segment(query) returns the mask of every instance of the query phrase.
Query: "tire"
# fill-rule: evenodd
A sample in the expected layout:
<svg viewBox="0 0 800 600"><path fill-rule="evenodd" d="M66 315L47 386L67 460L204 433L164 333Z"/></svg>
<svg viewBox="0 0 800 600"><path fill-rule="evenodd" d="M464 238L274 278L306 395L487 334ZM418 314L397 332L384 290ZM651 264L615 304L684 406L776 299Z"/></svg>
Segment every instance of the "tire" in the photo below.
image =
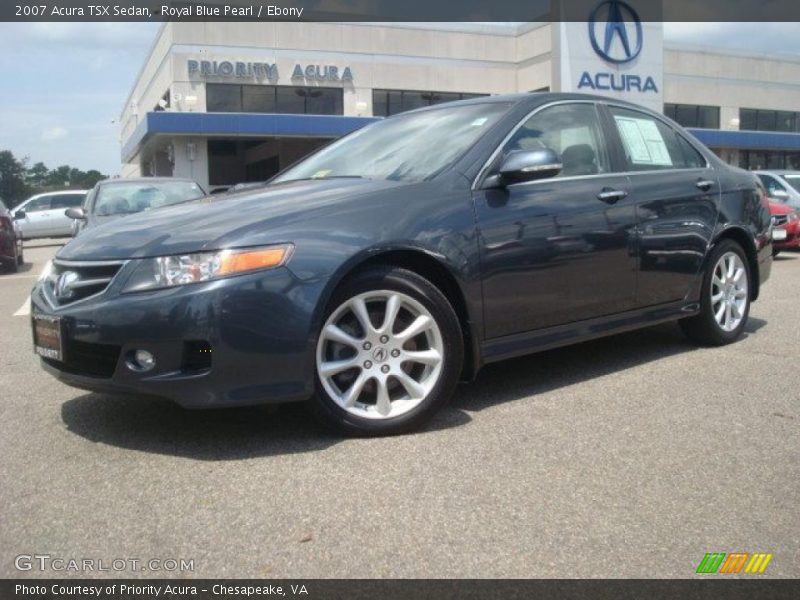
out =
<svg viewBox="0 0 800 600"><path fill-rule="evenodd" d="M777 249L773 249L772 254L773 258L778 256L780 252L781 251Z"/></svg>
<svg viewBox="0 0 800 600"><path fill-rule="evenodd" d="M751 274L748 260L741 246L732 240L724 239L711 252L703 278L699 315L679 321L684 333L692 340L706 346L720 346L734 342L740 337L747 323L751 300ZM730 277L732 267L734 275Z"/></svg>
<svg viewBox="0 0 800 600"><path fill-rule="evenodd" d="M346 280L333 294L316 341L315 356L316 393L311 402L312 411L323 423L344 434L363 436L395 435L416 429L445 406L452 395L458 380L463 360L463 340L458 318L442 292L428 280L406 269L384 266L363 271ZM387 313L395 317L387 323Z"/></svg>
<svg viewBox="0 0 800 600"><path fill-rule="evenodd" d="M21 267L24 263L24 250L20 250L17 257L17 265Z"/></svg>

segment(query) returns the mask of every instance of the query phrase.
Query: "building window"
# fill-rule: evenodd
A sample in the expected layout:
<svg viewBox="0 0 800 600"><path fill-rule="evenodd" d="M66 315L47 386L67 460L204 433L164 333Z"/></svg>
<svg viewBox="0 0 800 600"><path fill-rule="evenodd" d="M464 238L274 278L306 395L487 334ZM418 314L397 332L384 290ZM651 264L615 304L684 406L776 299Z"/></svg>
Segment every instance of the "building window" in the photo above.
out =
<svg viewBox="0 0 800 600"><path fill-rule="evenodd" d="M206 84L206 100L207 112L242 112L242 93L241 86L235 85L230 85Z"/></svg>
<svg viewBox="0 0 800 600"><path fill-rule="evenodd" d="M687 127L714 129L719 129L720 125L720 108L715 106L680 104L664 104L664 114L682 126Z"/></svg>
<svg viewBox="0 0 800 600"><path fill-rule="evenodd" d="M739 130L766 131L789 132L800 132L800 113L796 112L745 108L741 108L739 112L740 123Z"/></svg>
<svg viewBox="0 0 800 600"><path fill-rule="evenodd" d="M487 96L488 94L422 91L388 90L374 89L373 94L373 115L386 117L402 112L445 102L475 98Z"/></svg>
<svg viewBox="0 0 800 600"><path fill-rule="evenodd" d="M752 170L772 169L771 170L779 169L796 170L800 169L800 152L766 151L751 151L745 150L739 152L739 167Z"/></svg>
<svg viewBox="0 0 800 600"><path fill-rule="evenodd" d="M207 112L242 112L265 113L343 115L343 90L339 88L220 84L206 84Z"/></svg>

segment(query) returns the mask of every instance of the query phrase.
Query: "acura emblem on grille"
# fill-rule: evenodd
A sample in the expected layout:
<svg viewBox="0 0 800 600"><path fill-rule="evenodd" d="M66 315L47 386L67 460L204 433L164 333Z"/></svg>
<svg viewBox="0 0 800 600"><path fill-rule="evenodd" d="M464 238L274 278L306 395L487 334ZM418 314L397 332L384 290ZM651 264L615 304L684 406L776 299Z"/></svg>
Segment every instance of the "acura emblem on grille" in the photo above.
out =
<svg viewBox="0 0 800 600"><path fill-rule="evenodd" d="M56 281L54 289L55 294L58 299L69 299L74 293L72 286L75 282L79 280L79 276L78 273L71 271L65 271L64 273L60 274Z"/></svg>

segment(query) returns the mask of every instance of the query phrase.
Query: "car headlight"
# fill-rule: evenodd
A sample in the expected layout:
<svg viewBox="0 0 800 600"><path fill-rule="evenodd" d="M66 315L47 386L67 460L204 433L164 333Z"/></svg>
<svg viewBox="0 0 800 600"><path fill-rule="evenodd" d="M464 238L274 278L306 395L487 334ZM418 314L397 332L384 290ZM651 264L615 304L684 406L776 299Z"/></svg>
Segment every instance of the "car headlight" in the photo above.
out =
<svg viewBox="0 0 800 600"><path fill-rule="evenodd" d="M123 293L165 288L195 283L205 282L254 271L281 267L289 260L293 247L292 243L265 247L234 249L150 258L142 261L136 268L125 284Z"/></svg>

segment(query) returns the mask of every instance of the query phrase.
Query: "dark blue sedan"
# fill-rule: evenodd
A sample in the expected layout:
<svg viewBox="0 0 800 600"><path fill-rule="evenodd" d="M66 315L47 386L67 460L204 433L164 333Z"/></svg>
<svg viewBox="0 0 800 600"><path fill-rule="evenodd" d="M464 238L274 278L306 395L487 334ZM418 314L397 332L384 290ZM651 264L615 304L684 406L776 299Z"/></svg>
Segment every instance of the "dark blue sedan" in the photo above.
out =
<svg viewBox="0 0 800 600"><path fill-rule="evenodd" d="M672 121L640 107L610 99L574 94L523 94L456 102L397 115L366 127L334 143L280 174L266 186L137 214L88 229L62 249L31 295L34 342L45 369L69 385L91 390L164 396L192 409L305 400L324 421L347 433L375 435L403 432L419 426L449 400L458 381L471 379L485 363L666 321L678 321L692 339L709 346L736 341L771 269L771 227L764 189L752 174L726 165Z"/></svg>

